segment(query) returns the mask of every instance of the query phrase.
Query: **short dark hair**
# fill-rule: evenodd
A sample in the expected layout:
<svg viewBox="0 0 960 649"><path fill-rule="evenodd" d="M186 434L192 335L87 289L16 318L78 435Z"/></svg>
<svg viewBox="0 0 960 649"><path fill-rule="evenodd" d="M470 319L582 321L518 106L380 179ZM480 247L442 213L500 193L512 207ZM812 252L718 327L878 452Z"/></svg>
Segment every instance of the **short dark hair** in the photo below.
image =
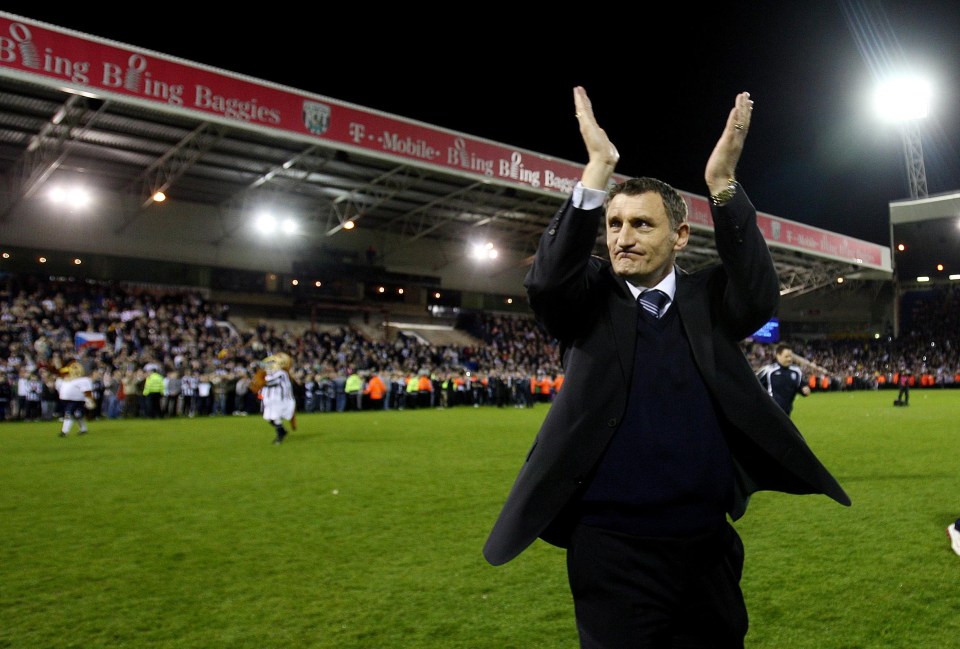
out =
<svg viewBox="0 0 960 649"><path fill-rule="evenodd" d="M606 199L608 203L617 195L621 193L628 196L635 196L649 192L653 192L660 195L672 226L676 228L687 221L688 208L686 202L678 191L670 185L658 179L647 177L640 177L626 180L611 187L608 191Z"/></svg>
<svg viewBox="0 0 960 649"><path fill-rule="evenodd" d="M781 343L776 346L775 353L778 357L782 352L787 350L792 351L792 346L785 343Z"/></svg>

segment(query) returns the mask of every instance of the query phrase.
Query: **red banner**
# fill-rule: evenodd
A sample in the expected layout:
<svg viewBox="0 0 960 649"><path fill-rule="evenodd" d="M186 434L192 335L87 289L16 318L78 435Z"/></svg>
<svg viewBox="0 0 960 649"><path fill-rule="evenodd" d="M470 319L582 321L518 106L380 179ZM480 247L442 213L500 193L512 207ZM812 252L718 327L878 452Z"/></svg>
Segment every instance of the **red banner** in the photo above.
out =
<svg viewBox="0 0 960 649"><path fill-rule="evenodd" d="M42 77L77 92L115 95L160 104L172 110L200 112L211 117L301 135L392 158L397 158L561 194L569 193L580 175L581 166L356 106L120 44L0 13L0 64L4 69Z"/></svg>
<svg viewBox="0 0 960 649"><path fill-rule="evenodd" d="M760 212L758 216L758 224L764 237L770 245L782 248L792 248L802 252L883 271L892 272L889 248L854 238L773 216ZM701 226L712 231L714 228L708 200L703 197L683 192L688 204L688 217L691 225Z"/></svg>

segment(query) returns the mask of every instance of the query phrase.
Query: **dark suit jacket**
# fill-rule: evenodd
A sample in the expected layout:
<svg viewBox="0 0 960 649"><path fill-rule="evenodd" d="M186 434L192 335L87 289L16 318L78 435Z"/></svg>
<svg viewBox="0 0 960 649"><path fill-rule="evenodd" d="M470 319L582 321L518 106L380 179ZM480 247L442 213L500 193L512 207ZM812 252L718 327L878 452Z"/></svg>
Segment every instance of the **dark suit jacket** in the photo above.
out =
<svg viewBox="0 0 960 649"><path fill-rule="evenodd" d="M558 211L543 236L525 284L533 311L560 344L566 381L551 406L484 547L484 557L493 565L503 564L517 556L538 537L564 548L573 522L564 514L577 500L624 415L633 368L638 306L625 282L612 272L610 261L591 255L604 211L575 209L569 200ZM824 494L844 505L851 504L847 494L814 454L790 419L762 389L739 344L768 321L779 307L779 282L769 251L756 222L756 211L742 188L724 207L712 207L719 264L690 273L679 272L674 304L691 345L696 365L721 411L725 434L733 455L737 480L734 508L729 513L733 521L744 515L750 495L762 489L795 494Z"/></svg>

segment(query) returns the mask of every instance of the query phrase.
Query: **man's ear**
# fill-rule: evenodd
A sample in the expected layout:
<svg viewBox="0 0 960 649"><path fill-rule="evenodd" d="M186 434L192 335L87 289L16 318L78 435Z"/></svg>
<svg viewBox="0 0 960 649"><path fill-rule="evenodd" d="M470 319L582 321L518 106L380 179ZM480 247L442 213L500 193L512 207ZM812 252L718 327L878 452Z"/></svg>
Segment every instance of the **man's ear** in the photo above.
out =
<svg viewBox="0 0 960 649"><path fill-rule="evenodd" d="M676 240L674 244L673 250L677 252L683 249L689 241L690 229L689 223L684 222L676 229Z"/></svg>

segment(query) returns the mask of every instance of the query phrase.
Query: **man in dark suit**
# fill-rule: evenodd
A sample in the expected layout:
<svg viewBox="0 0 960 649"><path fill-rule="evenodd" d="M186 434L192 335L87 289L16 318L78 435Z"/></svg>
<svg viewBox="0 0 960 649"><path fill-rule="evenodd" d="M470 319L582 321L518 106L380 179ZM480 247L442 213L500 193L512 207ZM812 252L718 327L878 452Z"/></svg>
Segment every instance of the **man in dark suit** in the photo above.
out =
<svg viewBox="0 0 960 649"><path fill-rule="evenodd" d="M730 522L744 515L750 495L759 490L824 495L849 506L847 494L810 449L788 416L764 393L738 343L774 316L779 305L779 281L752 205L734 175L749 128L753 103L748 93L739 93L705 169L720 264L687 274L677 266L676 257L690 239L686 202L674 188L654 178L637 178L609 187L620 154L597 123L586 91L574 88L576 115L589 158L579 183L546 229L525 282L531 306L542 323L559 340L566 380L546 417L484 547L484 556L493 566L509 562L538 538L567 549L567 569L582 649L626 649L679 647L742 648L749 622L740 583L744 555L742 542ZM605 222L608 260L591 255L601 221Z"/></svg>

